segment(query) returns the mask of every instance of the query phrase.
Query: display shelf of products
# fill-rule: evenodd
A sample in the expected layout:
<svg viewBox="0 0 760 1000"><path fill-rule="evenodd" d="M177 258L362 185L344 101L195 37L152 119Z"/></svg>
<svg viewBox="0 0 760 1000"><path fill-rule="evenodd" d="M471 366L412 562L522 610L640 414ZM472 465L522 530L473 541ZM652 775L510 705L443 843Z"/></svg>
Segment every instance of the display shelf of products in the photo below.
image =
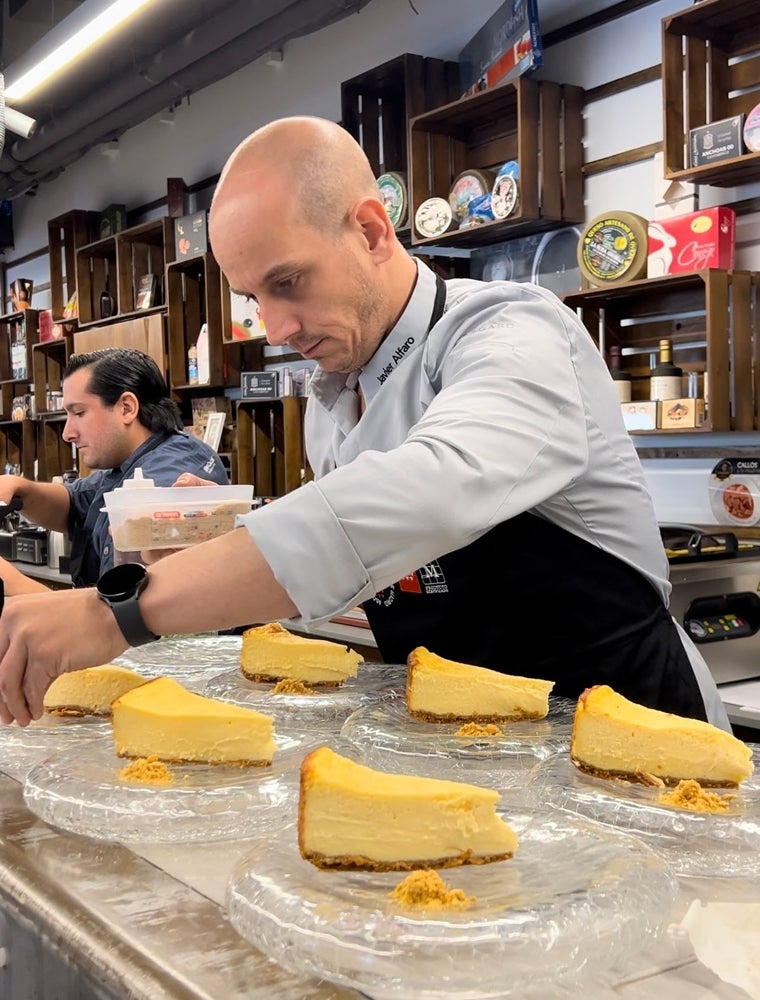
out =
<svg viewBox="0 0 760 1000"><path fill-rule="evenodd" d="M171 219L160 217L76 249L76 280L78 311L78 324L80 328L154 311L164 311L163 290L165 267L174 259L174 240Z"/></svg>
<svg viewBox="0 0 760 1000"><path fill-rule="evenodd" d="M662 80L664 117L663 146L666 178L724 187L731 187L760 179L760 152L748 152L696 166L691 165L689 131L728 118L747 114L760 103L760 78L757 67L760 56L760 0L702 0L662 20Z"/></svg>
<svg viewBox="0 0 760 1000"><path fill-rule="evenodd" d="M707 377L709 389L706 420L698 428L672 430L660 429L635 433L700 433L708 431L751 431L760 427L760 390L754 380L753 345L758 334L757 298L760 275L754 272L711 269L586 289L565 295L564 302L577 313L592 337L607 353L612 345L621 347L623 369L632 375L632 403L648 399L651 355L656 354L660 339L664 337L672 341L676 364L686 372L695 372Z"/></svg>
<svg viewBox="0 0 760 1000"><path fill-rule="evenodd" d="M409 210L412 221L412 244L467 247L483 245L584 220L582 161L582 112L583 92L582 88L522 77L414 117L409 124L410 157ZM434 196L447 200L454 180L465 170L495 170L511 160L519 166L518 201L513 211L505 218L462 229L454 229L437 236L421 237L414 227L415 213L421 204Z"/></svg>

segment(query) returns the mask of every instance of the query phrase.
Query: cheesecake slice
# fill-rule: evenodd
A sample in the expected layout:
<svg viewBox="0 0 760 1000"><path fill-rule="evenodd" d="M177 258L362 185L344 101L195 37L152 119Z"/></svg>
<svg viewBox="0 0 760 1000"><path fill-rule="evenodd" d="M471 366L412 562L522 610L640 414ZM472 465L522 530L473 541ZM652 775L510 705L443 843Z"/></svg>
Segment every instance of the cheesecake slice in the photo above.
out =
<svg viewBox="0 0 760 1000"><path fill-rule="evenodd" d="M431 722L473 721L486 723L545 718L549 709L548 698L554 682L505 674L486 668L461 663L443 658L422 647L417 647L407 657L406 704L408 713L418 719Z"/></svg>
<svg viewBox="0 0 760 1000"><path fill-rule="evenodd" d="M273 736L273 718L254 710L191 693L174 680L162 677L151 681L123 695L114 702L112 708L113 731L117 756L134 758L154 756L167 763L194 763L262 766L271 764L275 748Z"/></svg>
<svg viewBox="0 0 760 1000"><path fill-rule="evenodd" d="M300 855L321 869L411 870L422 867L439 868L493 862L512 857L517 847L517 834L494 812L499 798L498 792L464 783L380 772L347 759L323 746L310 753L301 763L298 831Z"/></svg>
<svg viewBox="0 0 760 1000"><path fill-rule="evenodd" d="M351 649L337 643L326 640L305 638L292 634L277 621L246 630L243 634L240 665L243 673L248 679L258 682L275 682L286 679L298 680L310 685L335 686L343 684L348 678L356 676L362 657Z"/></svg>
<svg viewBox="0 0 760 1000"><path fill-rule="evenodd" d="M146 683L148 679L127 668L111 664L107 664L64 673L55 678L45 694L43 704L44 712L60 716L111 716L111 703L126 692Z"/></svg>
<svg viewBox="0 0 760 1000"><path fill-rule="evenodd" d="M628 700L606 685L587 688L579 697L574 717L570 752L573 763L582 771L604 778L617 778L639 783L676 785L681 779L693 779L707 787L735 787L754 773L750 748L729 733L708 723L644 707Z"/></svg>

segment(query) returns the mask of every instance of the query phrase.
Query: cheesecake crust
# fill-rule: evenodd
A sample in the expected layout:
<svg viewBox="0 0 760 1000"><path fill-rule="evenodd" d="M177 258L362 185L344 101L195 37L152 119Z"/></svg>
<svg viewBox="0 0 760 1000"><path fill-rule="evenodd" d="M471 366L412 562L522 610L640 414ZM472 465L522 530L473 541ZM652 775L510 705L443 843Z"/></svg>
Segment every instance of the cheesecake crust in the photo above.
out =
<svg viewBox="0 0 760 1000"><path fill-rule="evenodd" d="M246 678L257 683L276 683L286 680L296 680L315 688L336 688L343 685L344 680L334 681L324 681L306 680L302 678L295 678L288 676L269 674L258 672L247 672L246 668L241 665L241 671Z"/></svg>
<svg viewBox="0 0 760 1000"><path fill-rule="evenodd" d="M360 855L330 856L307 850L301 844L301 853L303 858L323 870L361 870L377 872L404 871L412 871L422 868L451 868L466 865L483 865L512 858L512 852L485 856L473 856L472 852L466 851L455 857L407 860L401 859L395 861L381 862Z"/></svg>
<svg viewBox="0 0 760 1000"><path fill-rule="evenodd" d="M149 755L159 761L169 764L201 764L217 766L240 767L268 767L272 765L272 760L252 760L244 759L232 761L215 759L206 759L174 757L164 756L157 753ZM137 760L145 756L145 754L132 754L116 749L116 756L124 759Z"/></svg>
<svg viewBox="0 0 760 1000"><path fill-rule="evenodd" d="M646 772L632 772L621 770L606 770L598 768L579 758L571 753L572 763L581 771L594 777L610 780L640 784L652 787L660 787L664 786L673 787L677 786L680 781L684 780L684 776L656 776ZM738 783L727 780L720 781L698 777L693 777L702 787L713 788L738 788Z"/></svg>
<svg viewBox="0 0 760 1000"><path fill-rule="evenodd" d="M103 718L107 718L111 716L111 712L110 708L96 711L82 706L74 705L61 705L59 706L44 707L44 713L55 716L64 717L77 717L94 716Z"/></svg>
<svg viewBox="0 0 760 1000"><path fill-rule="evenodd" d="M512 722L538 720L544 719L545 715L539 712L533 713L522 713L506 715L494 714L464 714L448 713L444 715L440 715L418 710L407 709L408 714L417 720L435 723L474 722L483 724L492 723L496 724Z"/></svg>

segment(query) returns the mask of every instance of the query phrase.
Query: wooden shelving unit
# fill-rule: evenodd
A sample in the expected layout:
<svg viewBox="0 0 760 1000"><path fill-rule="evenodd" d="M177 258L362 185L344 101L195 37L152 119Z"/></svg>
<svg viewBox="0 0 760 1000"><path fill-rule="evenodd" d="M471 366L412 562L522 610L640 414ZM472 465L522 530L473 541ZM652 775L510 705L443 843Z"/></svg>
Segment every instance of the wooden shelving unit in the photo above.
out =
<svg viewBox="0 0 760 1000"><path fill-rule="evenodd" d="M707 373L709 388L708 418L701 427L692 431L679 430L671 433L699 433L707 431L749 431L760 429L760 364L756 347L760 333L758 306L759 275L753 272L710 269L589 289L564 296L564 303L577 312L597 345L603 335L605 352L614 344L637 352L623 356L623 367L633 375L634 398L646 398L649 376L649 355L656 351L659 338L666 337L673 342L675 363L685 371Z"/></svg>
<svg viewBox="0 0 760 1000"><path fill-rule="evenodd" d="M413 245L475 247L584 220L582 181L582 88L522 78L419 115L410 121L410 212ZM466 169L492 170L513 159L519 164L519 206L508 218L430 238L420 237L414 229L415 211L424 200L436 196L446 199L455 178Z"/></svg>
<svg viewBox="0 0 760 1000"><path fill-rule="evenodd" d="M730 159L695 167L690 166L688 143L689 130L726 118L747 113L760 102L760 0L703 0L662 20L663 145L666 178L724 187L731 187L760 179L760 153L747 153Z"/></svg>
<svg viewBox="0 0 760 1000"><path fill-rule="evenodd" d="M296 488L312 477L306 457L303 436L303 416L307 399L299 397L283 397L269 400L240 400L237 408L238 464L237 474L239 483L253 483L256 494L262 496L280 496Z"/></svg>

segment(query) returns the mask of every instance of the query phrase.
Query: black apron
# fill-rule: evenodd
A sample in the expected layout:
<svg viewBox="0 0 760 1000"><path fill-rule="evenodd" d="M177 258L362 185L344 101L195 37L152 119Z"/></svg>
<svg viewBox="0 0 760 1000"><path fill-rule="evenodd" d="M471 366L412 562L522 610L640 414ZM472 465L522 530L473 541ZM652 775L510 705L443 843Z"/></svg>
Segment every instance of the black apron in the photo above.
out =
<svg viewBox="0 0 760 1000"><path fill-rule="evenodd" d="M411 650L421 645L446 658L523 676L555 680L555 694L575 698L588 686L605 683L639 704L694 718L706 719L705 707L694 673L673 621L655 588L637 570L591 543L528 511L494 527L470 545L441 557L378 594L363 605L384 661L403 664ZM440 279L431 326L441 317L446 288Z"/></svg>
<svg viewBox="0 0 760 1000"><path fill-rule="evenodd" d="M74 587L87 587L95 585L100 576L101 554L93 543L93 533L103 504L102 499L103 493L114 489L123 484L124 480L132 470L133 463L131 458L125 463L126 469L113 470L121 473L95 499L90 506L83 524L75 528L71 536L71 552L69 562L69 569ZM170 432L157 435L140 453L140 459L158 447L168 439Z"/></svg>

